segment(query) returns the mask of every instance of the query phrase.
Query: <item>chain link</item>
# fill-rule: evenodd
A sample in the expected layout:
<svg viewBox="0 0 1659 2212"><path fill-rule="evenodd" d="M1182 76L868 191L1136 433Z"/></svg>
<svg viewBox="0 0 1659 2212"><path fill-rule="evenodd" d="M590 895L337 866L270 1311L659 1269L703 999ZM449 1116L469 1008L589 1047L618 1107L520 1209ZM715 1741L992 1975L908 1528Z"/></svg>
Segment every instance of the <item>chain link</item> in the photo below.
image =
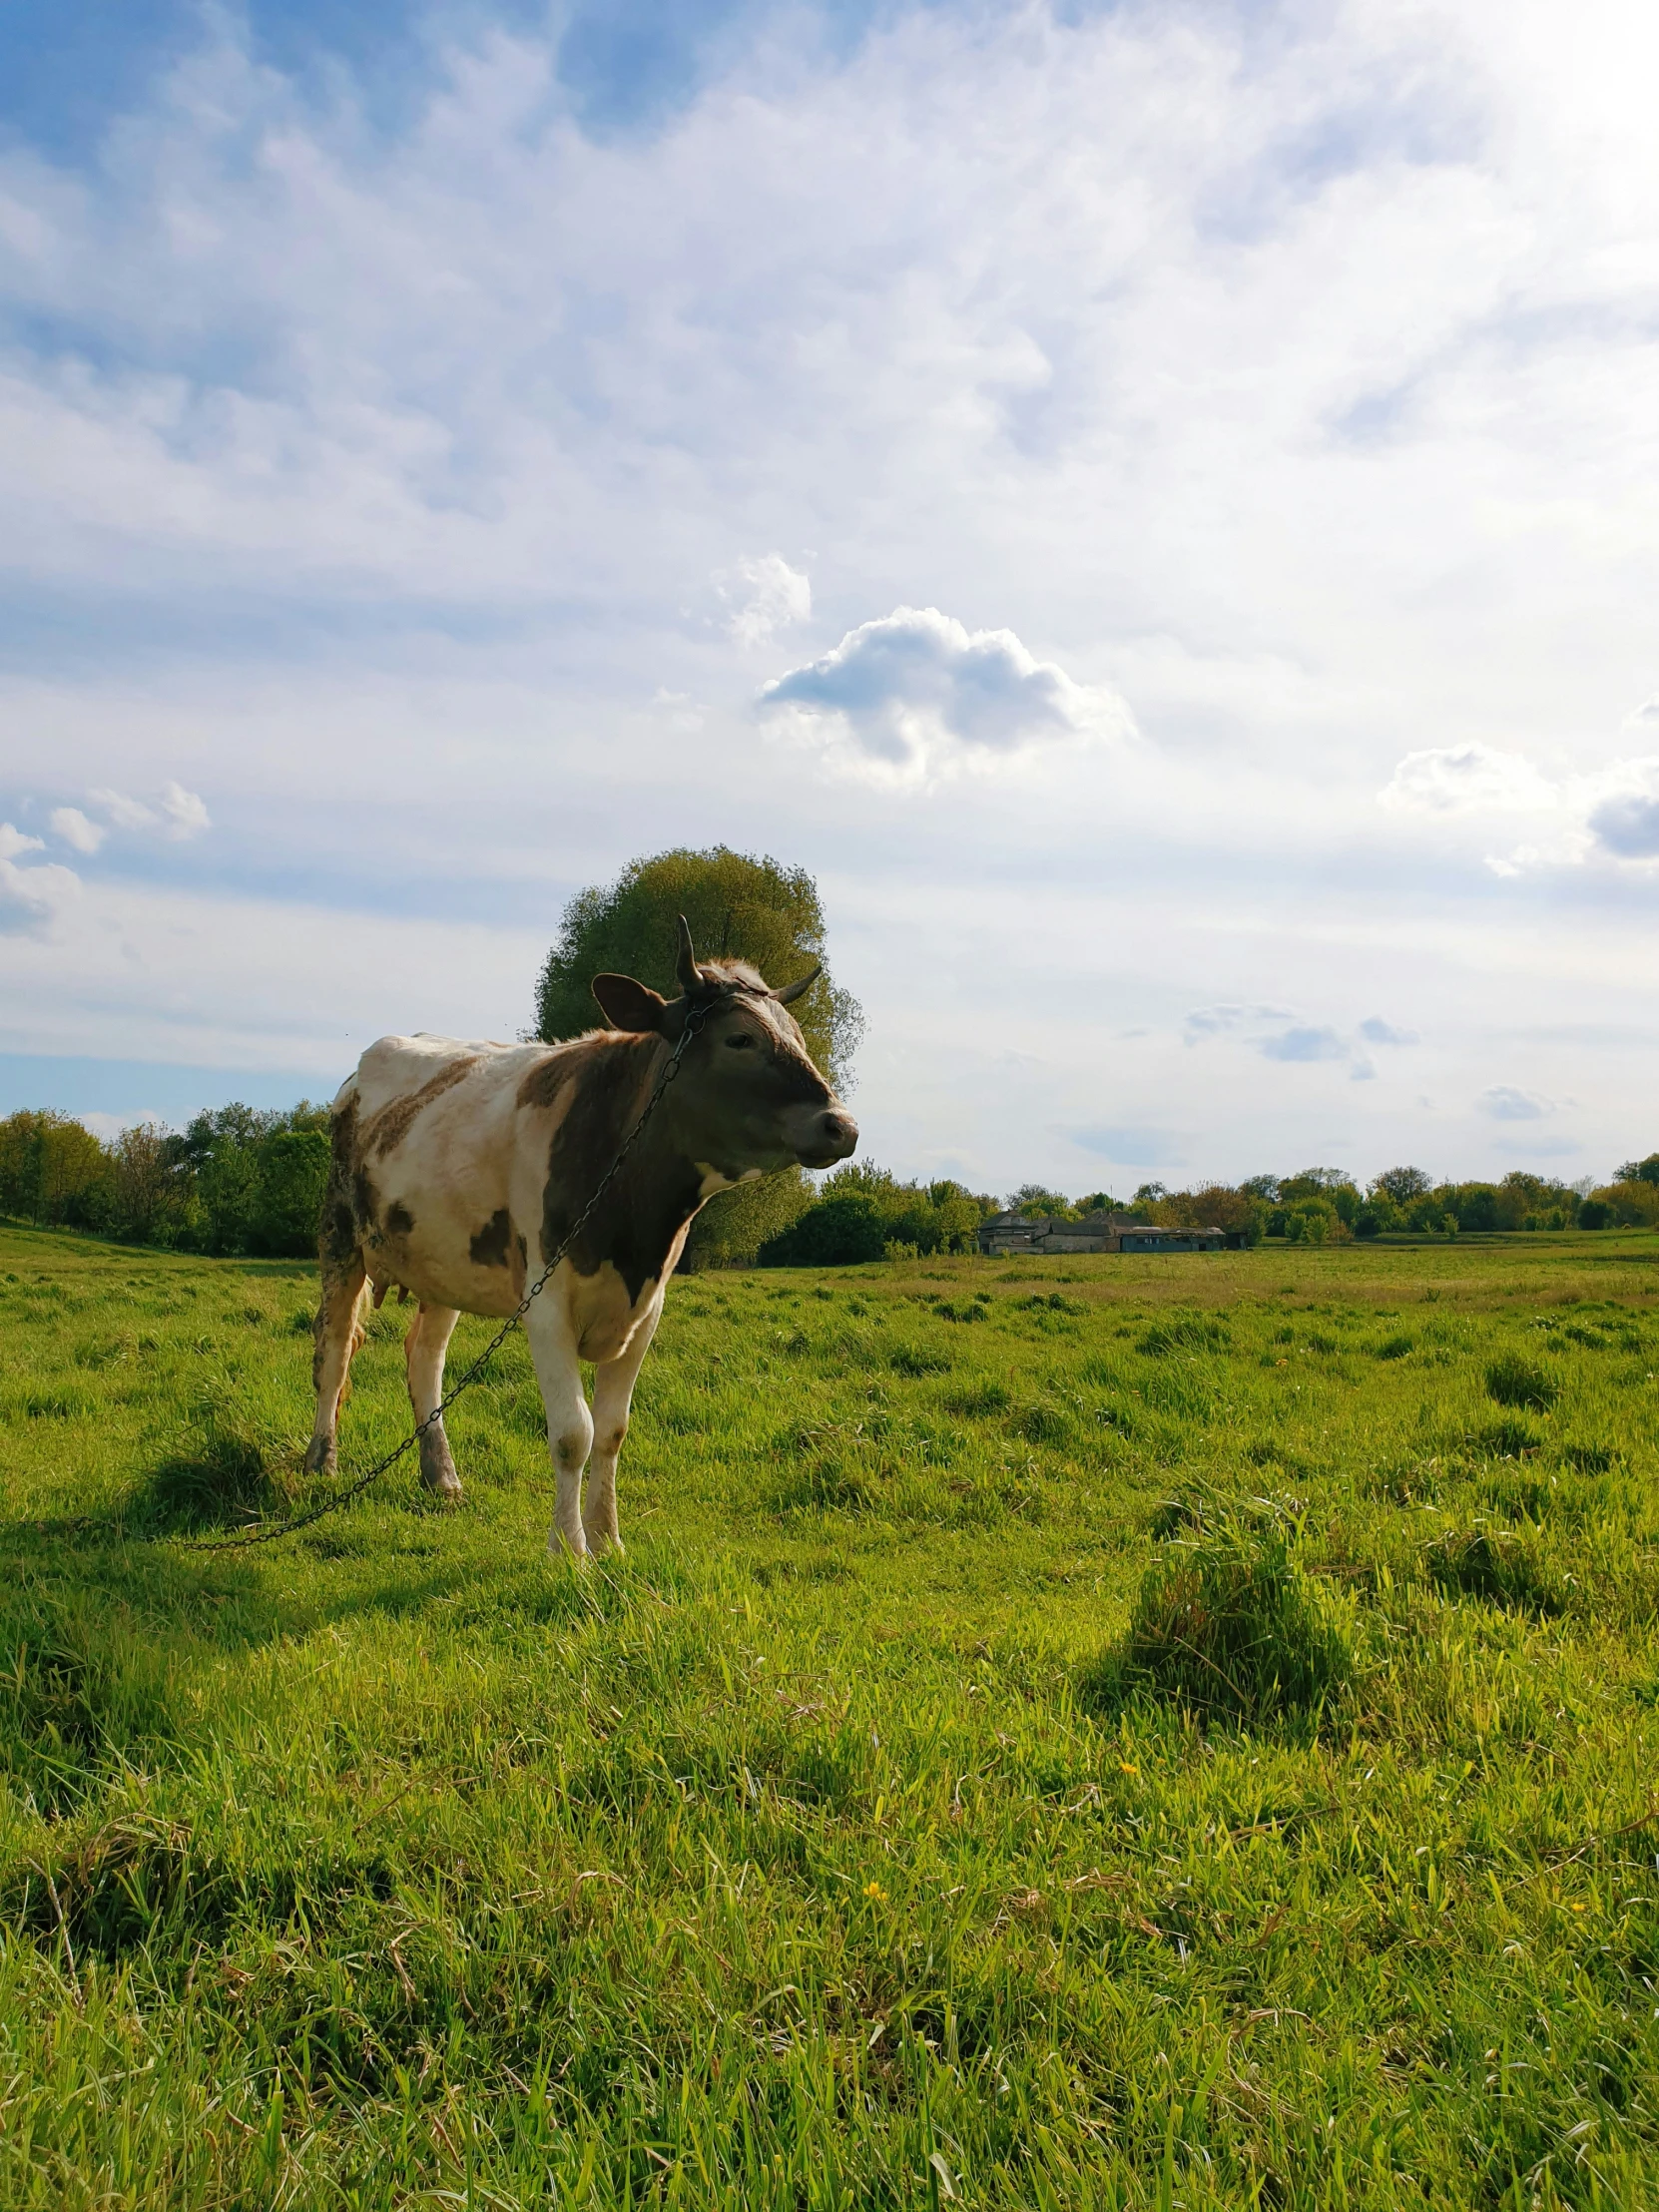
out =
<svg viewBox="0 0 1659 2212"><path fill-rule="evenodd" d="M345 1507L395 1464L473 1383L526 1315L587 1224L678 1073L688 1047L708 1019L712 1005L690 1008L679 1039L641 1114L590 1197L535 1281L527 1288L517 1308L435 1407L395 1447L348 1484L313 1507L274 1525L259 1527L221 1538L174 1538L181 1548L201 1552L240 1550L285 1538Z"/></svg>

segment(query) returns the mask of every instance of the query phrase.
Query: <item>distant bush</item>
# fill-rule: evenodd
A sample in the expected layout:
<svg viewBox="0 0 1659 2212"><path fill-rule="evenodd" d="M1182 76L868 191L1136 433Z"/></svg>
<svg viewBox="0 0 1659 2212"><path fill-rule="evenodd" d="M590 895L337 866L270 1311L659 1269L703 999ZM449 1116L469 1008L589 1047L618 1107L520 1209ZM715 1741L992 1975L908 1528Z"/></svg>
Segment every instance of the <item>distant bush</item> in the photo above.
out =
<svg viewBox="0 0 1659 2212"><path fill-rule="evenodd" d="M1130 1674L1202 1715L1253 1723L1288 1714L1316 1712L1339 1695L1352 1677L1355 1660L1352 1638L1328 1594L1313 1582L1297 1558L1294 1531L1275 1519L1255 1526L1230 1519L1207 1527L1191 1543L1174 1543L1144 1576L1123 1653Z"/></svg>
<svg viewBox="0 0 1659 2212"><path fill-rule="evenodd" d="M61 1113L21 1112L0 1122L0 1212L35 1222L113 1234L129 1242L210 1253L309 1257L315 1252L316 1223L328 1167L327 1110L303 1101L287 1112L261 1112L238 1103L198 1115L182 1133L148 1122L129 1127L105 1145L78 1121Z"/></svg>
<svg viewBox="0 0 1659 2212"><path fill-rule="evenodd" d="M860 1264L886 1256L897 1258L973 1250L978 1223L997 1208L994 1199L972 1195L950 1180L926 1186L900 1182L888 1173L860 1163L838 1169L826 1179L819 1201L759 1248L758 1261L762 1266L828 1266Z"/></svg>

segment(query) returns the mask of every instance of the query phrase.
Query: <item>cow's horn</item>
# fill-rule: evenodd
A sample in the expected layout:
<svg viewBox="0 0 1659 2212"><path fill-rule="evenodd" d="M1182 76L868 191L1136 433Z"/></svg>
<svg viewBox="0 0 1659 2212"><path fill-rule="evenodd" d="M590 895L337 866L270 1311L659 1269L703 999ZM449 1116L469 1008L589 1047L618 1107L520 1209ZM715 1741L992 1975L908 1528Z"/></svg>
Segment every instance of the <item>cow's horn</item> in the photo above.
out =
<svg viewBox="0 0 1659 2212"><path fill-rule="evenodd" d="M822 972L821 966L816 966L807 975L791 985L773 991L771 995L779 1002L787 1006L799 999L819 977Z"/></svg>
<svg viewBox="0 0 1659 2212"><path fill-rule="evenodd" d="M701 985L702 979L695 956L692 937L686 917L682 914L679 919L676 971L682 990L689 994Z"/></svg>

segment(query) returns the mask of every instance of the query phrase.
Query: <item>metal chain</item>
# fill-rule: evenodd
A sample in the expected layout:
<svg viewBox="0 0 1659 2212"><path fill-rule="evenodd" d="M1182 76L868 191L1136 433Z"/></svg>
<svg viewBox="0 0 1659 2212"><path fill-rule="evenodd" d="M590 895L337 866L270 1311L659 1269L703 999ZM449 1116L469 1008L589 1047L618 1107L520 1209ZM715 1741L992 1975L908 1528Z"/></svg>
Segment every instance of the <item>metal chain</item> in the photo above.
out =
<svg viewBox="0 0 1659 2212"><path fill-rule="evenodd" d="M640 1116L585 1205L534 1282L528 1287L517 1308L442 1399L390 1452L316 1506L275 1525L259 1527L220 1539L174 1538L181 1548L205 1553L244 1549L285 1538L343 1508L397 1462L469 1387L524 1318L588 1222L677 1075L688 1046L708 1018L713 1006L689 1009L681 1035Z"/></svg>

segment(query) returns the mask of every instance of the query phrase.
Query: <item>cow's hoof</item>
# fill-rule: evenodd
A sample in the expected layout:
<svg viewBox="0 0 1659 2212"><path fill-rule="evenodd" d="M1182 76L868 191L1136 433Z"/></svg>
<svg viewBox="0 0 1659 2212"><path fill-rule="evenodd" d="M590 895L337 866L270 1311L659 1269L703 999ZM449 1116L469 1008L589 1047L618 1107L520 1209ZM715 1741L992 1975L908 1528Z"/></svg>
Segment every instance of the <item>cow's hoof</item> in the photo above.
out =
<svg viewBox="0 0 1659 2212"><path fill-rule="evenodd" d="M307 1447L303 1462L303 1469L308 1474L333 1475L336 1471L336 1449L333 1437L313 1437Z"/></svg>
<svg viewBox="0 0 1659 2212"><path fill-rule="evenodd" d="M624 1547L619 1535L588 1528L585 1532L588 1551L591 1556L600 1557L620 1558L624 1552Z"/></svg>
<svg viewBox="0 0 1659 2212"><path fill-rule="evenodd" d="M556 1528L549 1537L548 1548L549 1556L554 1559L566 1559L584 1569L589 1563L591 1556L584 1539L579 1534L575 1541Z"/></svg>
<svg viewBox="0 0 1659 2212"><path fill-rule="evenodd" d="M421 1480L427 1489L443 1500L453 1502L461 1498L462 1488L446 1438L440 1428L421 1432L419 1447Z"/></svg>

